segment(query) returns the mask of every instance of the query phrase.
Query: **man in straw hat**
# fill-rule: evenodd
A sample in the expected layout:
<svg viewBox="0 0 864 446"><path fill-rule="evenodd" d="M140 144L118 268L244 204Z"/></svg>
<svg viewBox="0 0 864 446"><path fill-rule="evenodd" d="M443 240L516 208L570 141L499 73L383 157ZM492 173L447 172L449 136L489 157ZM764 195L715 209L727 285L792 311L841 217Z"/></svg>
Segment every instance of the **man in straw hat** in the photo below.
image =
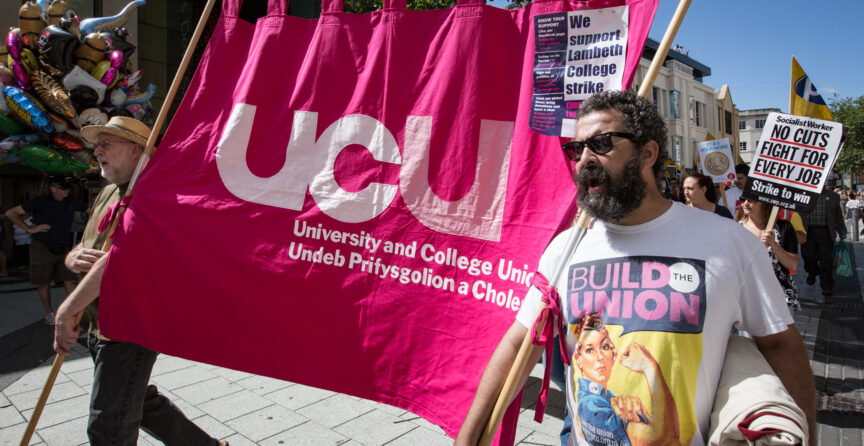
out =
<svg viewBox="0 0 864 446"><path fill-rule="evenodd" d="M759 349L801 409L801 425L814 426L815 388L806 350L794 324L762 243L736 222L665 199L654 185L667 158L665 121L651 102L630 92L605 91L581 103L575 139L562 145L566 156L575 163L574 178L579 187L578 207L595 219L575 253L568 254L567 241L570 229L554 239L541 257L538 273L514 322L491 357L455 443L461 445L476 444L519 349L544 300L561 310L563 350L562 361L568 364L565 395L569 414L574 418L568 444L706 444L709 421L731 328L748 330ZM573 328L592 312L599 315L608 349L617 344L617 355L609 354L588 373L586 357L596 357L605 344L586 346ZM594 402L609 399L607 414L621 420L617 429L584 415L602 410L583 410ZM564 270L552 291L542 276L552 278L562 259ZM528 364L536 364L543 349L535 345L529 352ZM607 393L613 387L617 395L632 395L625 403ZM528 372L519 377L517 389L526 383ZM591 374L603 376L602 385L591 380Z"/></svg>
<svg viewBox="0 0 864 446"><path fill-rule="evenodd" d="M66 355L78 337L79 327L75 325L75 314L85 311L81 324L88 327L88 346L95 365L87 433L91 444L135 444L140 426L160 441L169 445L209 445L226 444L211 437L192 422L153 385L147 384L158 353L132 343L113 341L100 334L97 322L98 296L106 255L101 249L110 231L110 225L100 224L106 214L111 214L111 205L117 203L124 195L149 137L151 129L134 118L115 116L104 126L87 126L81 129L82 137L96 145L94 152L101 168L101 174L110 183L101 190L94 203L92 215L86 226L82 240L66 257L65 262L70 271L88 273L75 292L64 301L57 311L54 350Z"/></svg>

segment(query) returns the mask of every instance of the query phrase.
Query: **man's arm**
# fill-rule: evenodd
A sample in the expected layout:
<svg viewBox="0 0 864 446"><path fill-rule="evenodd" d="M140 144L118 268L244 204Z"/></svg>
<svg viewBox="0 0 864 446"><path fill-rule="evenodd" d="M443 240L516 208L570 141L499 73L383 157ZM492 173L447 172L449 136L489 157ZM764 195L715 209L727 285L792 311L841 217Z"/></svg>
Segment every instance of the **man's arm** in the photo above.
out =
<svg viewBox="0 0 864 446"><path fill-rule="evenodd" d="M816 405L816 394L814 378L810 367L808 353L798 331L794 325L790 325L787 330L776 334L753 338L758 348L788 391L798 406L803 410L807 418L811 445L814 437Z"/></svg>
<svg viewBox="0 0 864 446"><path fill-rule="evenodd" d="M70 349L77 339L79 330L76 320L77 314L84 310L90 303L98 297L107 256L103 256L95 262L92 268L74 290L57 309L55 317L55 332L54 349L57 353L66 355L70 354Z"/></svg>
<svg viewBox="0 0 864 446"><path fill-rule="evenodd" d="M65 266L74 273L85 272L89 271L97 260L107 254L103 251L95 249L84 248L80 242L68 253L64 261Z"/></svg>
<svg viewBox="0 0 864 446"><path fill-rule="evenodd" d="M529 331L516 320L505 334L489 361L483 374L472 404L456 438L455 445L476 445L479 441L486 424L491 415L494 405L517 355L523 339ZM539 346L532 346L529 355L529 364L536 364L542 354L543 349ZM528 367L517 382L517 388L523 388L532 368Z"/></svg>
<svg viewBox="0 0 864 446"><path fill-rule="evenodd" d="M22 217L27 213L20 204L19 205L8 210L5 215L9 220L23 229L28 233L32 234L35 233L48 231L50 229L50 225L44 224L33 226L28 225Z"/></svg>

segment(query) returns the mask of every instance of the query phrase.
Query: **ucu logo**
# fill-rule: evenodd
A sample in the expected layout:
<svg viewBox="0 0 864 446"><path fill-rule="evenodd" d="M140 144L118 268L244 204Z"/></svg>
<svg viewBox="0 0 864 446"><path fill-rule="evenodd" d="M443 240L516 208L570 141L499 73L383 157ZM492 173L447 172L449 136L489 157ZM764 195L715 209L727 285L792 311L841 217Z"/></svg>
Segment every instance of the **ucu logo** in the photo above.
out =
<svg viewBox="0 0 864 446"><path fill-rule="evenodd" d="M439 198L429 185L429 156L432 122L431 116L408 116L405 130L404 149L401 153L394 135L378 120L364 115L347 115L335 121L315 140L319 115L315 112L295 111L285 164L275 175L266 178L257 176L250 171L246 158L256 110L256 105L235 104L217 147L216 160L220 176L227 189L238 198L255 203L293 210L301 210L308 190L320 210L330 217L342 222L357 223L370 220L378 216L391 205L398 191L413 216L425 226L438 232L492 241L500 241L509 169L510 147L514 124L508 121L481 120L474 182L463 197L452 201ZM376 161L400 165L398 186L374 182L355 192L344 190L336 181L334 171L336 160L342 150L354 144L364 146Z"/></svg>

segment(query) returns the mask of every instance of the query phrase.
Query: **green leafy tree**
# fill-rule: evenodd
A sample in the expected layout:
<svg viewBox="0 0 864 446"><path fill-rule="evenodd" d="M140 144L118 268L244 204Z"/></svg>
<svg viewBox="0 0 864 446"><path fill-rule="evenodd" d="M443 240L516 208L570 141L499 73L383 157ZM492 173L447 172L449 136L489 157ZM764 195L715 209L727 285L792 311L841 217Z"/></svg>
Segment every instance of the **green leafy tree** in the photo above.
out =
<svg viewBox="0 0 864 446"><path fill-rule="evenodd" d="M854 98L849 97L840 99L835 95L834 99L829 101L829 108L835 121L843 124L848 130L847 138L835 166L836 171L847 173L860 173L864 168L864 95Z"/></svg>

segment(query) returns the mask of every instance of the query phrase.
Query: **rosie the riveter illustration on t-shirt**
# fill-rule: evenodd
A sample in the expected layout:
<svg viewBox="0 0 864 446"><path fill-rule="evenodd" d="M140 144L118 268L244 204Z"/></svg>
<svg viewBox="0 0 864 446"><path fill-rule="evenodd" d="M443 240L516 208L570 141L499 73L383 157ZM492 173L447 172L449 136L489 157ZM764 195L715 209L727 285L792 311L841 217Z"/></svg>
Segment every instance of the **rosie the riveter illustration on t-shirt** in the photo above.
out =
<svg viewBox="0 0 864 446"><path fill-rule="evenodd" d="M592 261L570 265L566 303L568 328L576 340L571 359L571 413L575 411L574 422L577 443L591 445L630 445L689 444L697 426L693 405L702 349L702 332L706 303L704 261L664 257L637 256Z"/></svg>

